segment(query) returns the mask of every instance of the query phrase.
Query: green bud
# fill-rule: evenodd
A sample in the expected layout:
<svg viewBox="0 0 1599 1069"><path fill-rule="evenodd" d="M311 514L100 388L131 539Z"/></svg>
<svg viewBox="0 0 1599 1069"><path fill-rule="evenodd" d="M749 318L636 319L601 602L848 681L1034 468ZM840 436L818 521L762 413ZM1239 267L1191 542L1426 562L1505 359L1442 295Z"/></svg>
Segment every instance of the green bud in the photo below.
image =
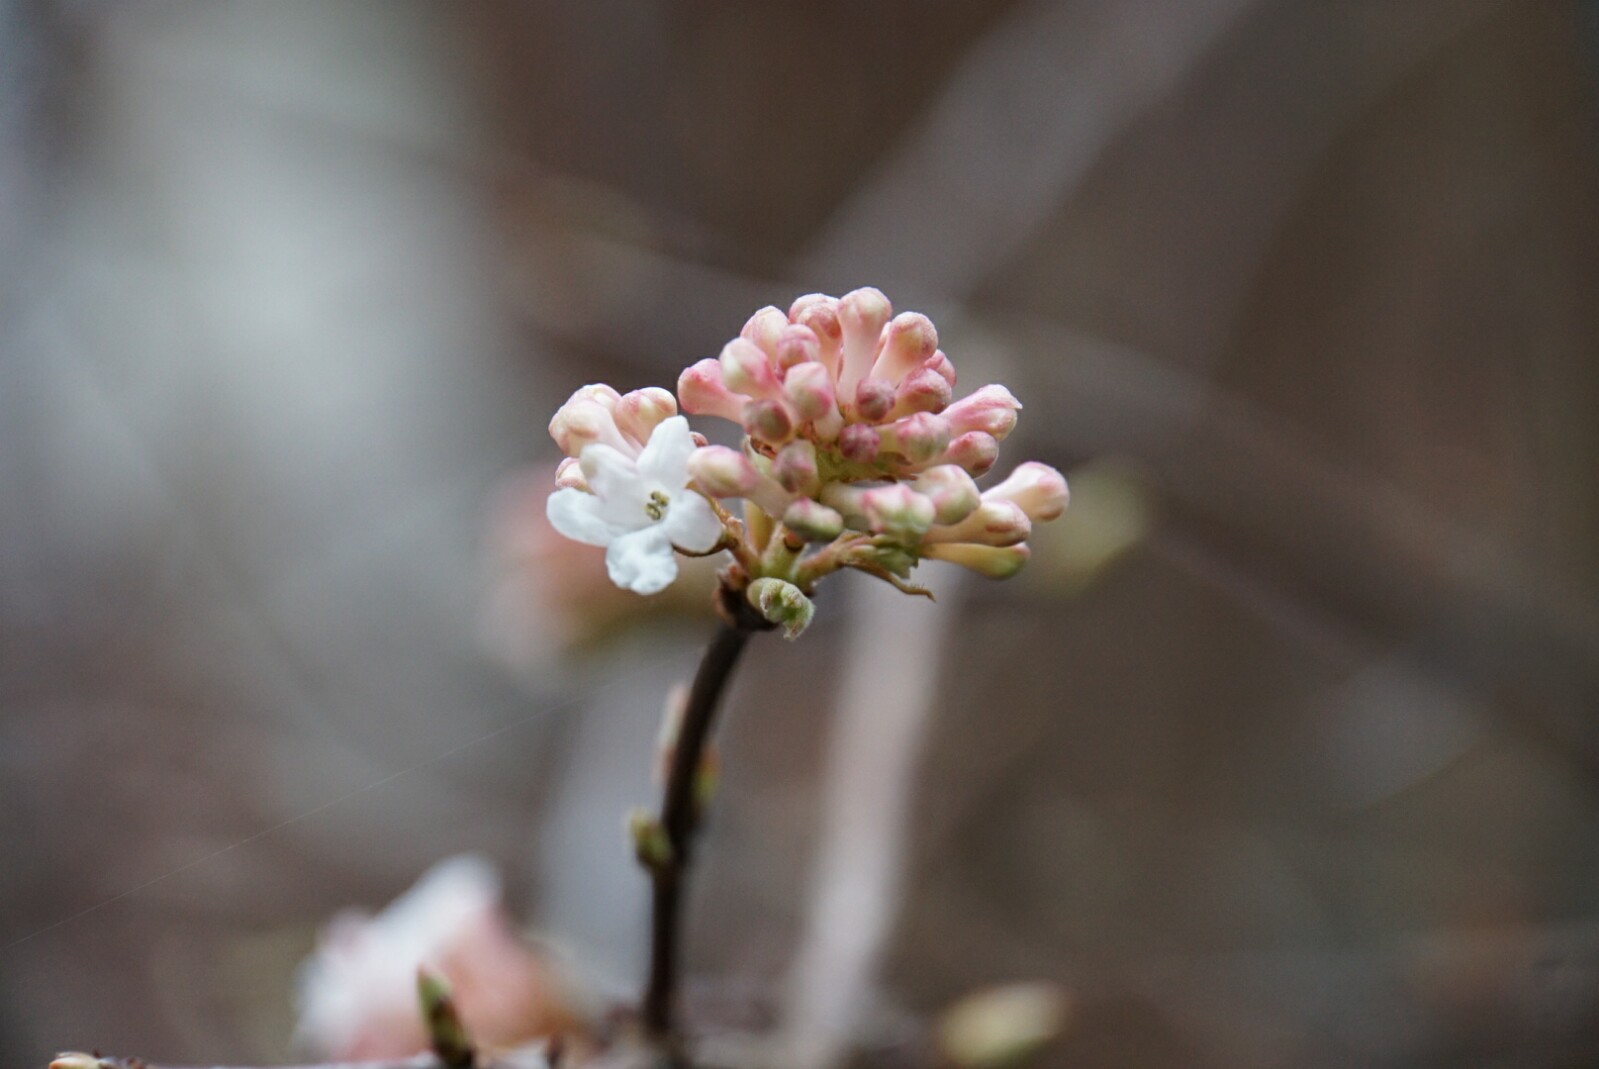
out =
<svg viewBox="0 0 1599 1069"><path fill-rule="evenodd" d="M669 865L672 861L673 851L670 839L664 827L653 814L641 808L634 808L627 814L627 829L637 858L642 866L649 871L655 871Z"/></svg>
<svg viewBox="0 0 1599 1069"><path fill-rule="evenodd" d="M439 973L424 965L417 969L417 990L423 1018L429 1033L433 1052L447 1069L471 1069L475 1060L474 1049L461 1021L454 1002L449 984Z"/></svg>
<svg viewBox="0 0 1599 1069"><path fill-rule="evenodd" d="M745 595L749 603L759 611L766 620L783 628L785 637L789 639L797 638L810 623L814 615L814 603L792 584L778 578L760 578L750 585Z"/></svg>

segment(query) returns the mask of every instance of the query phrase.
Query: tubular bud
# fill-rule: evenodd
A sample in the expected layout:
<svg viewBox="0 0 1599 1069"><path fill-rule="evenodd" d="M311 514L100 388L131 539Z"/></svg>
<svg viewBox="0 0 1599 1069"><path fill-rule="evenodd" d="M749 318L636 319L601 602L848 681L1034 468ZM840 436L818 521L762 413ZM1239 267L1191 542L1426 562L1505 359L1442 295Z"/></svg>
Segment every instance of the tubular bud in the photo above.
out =
<svg viewBox="0 0 1599 1069"><path fill-rule="evenodd" d="M800 297L790 307L789 318L794 324L806 326L816 334L820 348L818 359L835 379L838 375L842 348L842 328L839 316L839 301L828 295L816 293Z"/></svg>
<svg viewBox="0 0 1599 1069"><path fill-rule="evenodd" d="M844 526L843 517L837 511L809 498L799 498L790 505L782 517L783 524L809 542L821 543L830 542L842 533Z"/></svg>
<svg viewBox="0 0 1599 1069"><path fill-rule="evenodd" d="M714 358L705 358L686 368L679 378L677 391L684 413L696 415L711 415L737 422L741 421L743 407L747 399L736 394L727 388L719 361Z"/></svg>
<svg viewBox="0 0 1599 1069"><path fill-rule="evenodd" d="M713 445L697 449L687 460L688 471L695 484L705 493L718 498L743 497L753 492L761 477L754 466L742 452L723 446Z"/></svg>
<svg viewBox="0 0 1599 1069"><path fill-rule="evenodd" d="M926 315L914 312L905 312L894 317L886 329L882 349L870 372L872 377L883 379L891 383L899 383L906 375L920 367L938 351L938 338L936 329Z"/></svg>
<svg viewBox="0 0 1599 1069"><path fill-rule="evenodd" d="M815 446L808 441L796 440L783 447L773 459L773 475L786 490L808 496L819 489L820 483Z"/></svg>
<svg viewBox="0 0 1599 1069"><path fill-rule="evenodd" d="M975 477L980 477L992 468L998 457L998 442L993 436L981 431L971 431L954 437L942 458L943 462L958 465Z"/></svg>
<svg viewBox="0 0 1599 1069"><path fill-rule="evenodd" d="M916 413L879 429L884 449L897 453L912 465L926 464L941 454L951 445L951 427L943 417L927 413Z"/></svg>
<svg viewBox="0 0 1599 1069"><path fill-rule="evenodd" d="M723 379L727 387L734 392L757 398L770 398L778 395L779 385L772 364L764 351L753 342L741 337L730 342L723 348L719 358Z"/></svg>
<svg viewBox="0 0 1599 1069"><path fill-rule="evenodd" d="M830 413L836 413L835 395L831 378L824 366L818 362L805 362L790 366L783 384L783 393L802 420L813 421L823 419Z"/></svg>
<svg viewBox="0 0 1599 1069"><path fill-rule="evenodd" d="M638 455L639 446L627 440L617 426L611 411L600 402L585 397L568 402L557 411L549 426L549 432L556 443L569 457L578 457L586 445L597 443L606 444L629 456Z"/></svg>
<svg viewBox="0 0 1599 1069"><path fill-rule="evenodd" d="M775 357L778 339L783 330L788 326L788 318L781 310L769 305L758 310L746 323L740 332L742 337L754 343L770 358Z"/></svg>
<svg viewBox="0 0 1599 1069"><path fill-rule="evenodd" d="M895 402L891 415L899 416L920 412L941 413L949 406L952 395L952 386L935 370L924 366L912 372L902 380L895 396Z"/></svg>
<svg viewBox="0 0 1599 1069"><path fill-rule="evenodd" d="M1025 543L1010 546L1000 547L960 543L937 543L924 547L922 557L955 563L989 579L1004 579L1013 576L1024 567L1030 556L1030 550Z"/></svg>
<svg viewBox="0 0 1599 1069"><path fill-rule="evenodd" d="M792 438L795 431L795 422L783 402L764 398L750 401L745 405L741 422L746 432L755 438L774 446L780 446Z"/></svg>
<svg viewBox="0 0 1599 1069"><path fill-rule="evenodd" d="M1022 406L1006 387L994 384L983 387L964 398L951 404L944 414L957 434L975 430L986 432L1000 442L1013 430L1017 421L1016 413Z"/></svg>
<svg viewBox="0 0 1599 1069"><path fill-rule="evenodd" d="M926 538L927 543L973 543L988 546L1011 546L1025 541L1031 530L1031 522L1021 507L1008 500L985 500L960 522L944 527L935 527L928 531Z"/></svg>
<svg viewBox="0 0 1599 1069"><path fill-rule="evenodd" d="M842 427L838 435L839 448L844 457L851 461L868 464L875 461L881 448L881 436L877 429L863 424L849 424Z"/></svg>
<svg viewBox="0 0 1599 1069"><path fill-rule="evenodd" d="M924 363L923 367L933 371L945 379L952 389L956 386L956 371L948 357L941 350L936 352Z"/></svg>
<svg viewBox="0 0 1599 1069"><path fill-rule="evenodd" d="M1002 482L984 492L983 501L1002 500L1013 502L1034 522L1048 522L1061 516L1069 501L1069 490L1065 479L1057 469L1039 462L1029 461L1018 466L1013 473Z"/></svg>
<svg viewBox="0 0 1599 1069"><path fill-rule="evenodd" d="M892 307L887 298L876 288L866 287L847 294L839 301L838 314L843 336L842 359L837 383L843 396L853 397L856 385L866 376L875 360L884 327L892 314Z"/></svg>
<svg viewBox="0 0 1599 1069"><path fill-rule="evenodd" d="M821 360L821 343L815 332L808 326L790 323L785 325L775 341L773 359L781 375L797 365Z"/></svg>
<svg viewBox="0 0 1599 1069"><path fill-rule="evenodd" d="M855 413L859 419L867 423L878 423L888 416L895 403L895 387L888 380L872 377L860 380L855 392L854 405Z"/></svg>
<svg viewBox="0 0 1599 1069"><path fill-rule="evenodd" d="M556 488L574 488L588 492L589 488L586 477L582 473L579 459L572 457L566 457L558 465L556 475Z"/></svg>
<svg viewBox="0 0 1599 1069"><path fill-rule="evenodd" d="M957 465L945 464L926 469L912 484L914 488L932 501L935 509L935 523L941 525L954 524L968 516L979 506L981 499L978 488L970 474Z"/></svg>
<svg viewBox="0 0 1599 1069"><path fill-rule="evenodd" d="M935 510L931 501L906 485L897 483L865 490L860 497L860 506L869 528L873 533L886 535L901 541L916 543L933 524Z"/></svg>
<svg viewBox="0 0 1599 1069"><path fill-rule="evenodd" d="M591 400L600 404L608 410L613 410L621 395L613 387L603 383L583 385L568 398L568 404L582 400Z"/></svg>
<svg viewBox="0 0 1599 1069"><path fill-rule="evenodd" d="M648 441L656 425L677 414L677 401L670 392L658 387L648 387L623 394L614 406L613 415L618 428L627 436L642 445Z"/></svg>

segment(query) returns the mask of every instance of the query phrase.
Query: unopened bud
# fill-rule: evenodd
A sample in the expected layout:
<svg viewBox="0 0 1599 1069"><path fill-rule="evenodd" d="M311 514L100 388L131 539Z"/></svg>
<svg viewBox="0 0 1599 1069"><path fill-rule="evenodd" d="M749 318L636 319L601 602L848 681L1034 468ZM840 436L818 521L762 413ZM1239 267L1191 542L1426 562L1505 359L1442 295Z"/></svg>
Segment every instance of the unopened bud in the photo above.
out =
<svg viewBox="0 0 1599 1069"><path fill-rule="evenodd" d="M858 463L869 464L875 461L881 448L881 436L875 428L862 424L848 424L841 429L838 436L839 450L846 459Z"/></svg>
<svg viewBox="0 0 1599 1069"><path fill-rule="evenodd" d="M819 543L830 542L842 533L845 521L839 512L809 498L799 498L790 505L783 515L782 521L785 526L807 541Z"/></svg>
<svg viewBox="0 0 1599 1069"><path fill-rule="evenodd" d="M958 465L975 477L980 477L992 468L998 457L998 442L993 436L981 431L970 431L955 437L950 443L942 459L946 462Z"/></svg>
<svg viewBox="0 0 1599 1069"><path fill-rule="evenodd" d="M867 287L852 291L839 300L838 314L843 336L842 360L838 378L839 389L845 398L853 397L856 385L868 374L876 358L884 327L892 314L892 305L878 289Z"/></svg>
<svg viewBox="0 0 1599 1069"><path fill-rule="evenodd" d="M578 457L587 445L598 443L608 445L628 455L636 455L639 447L624 438L616 424L610 409L599 401L574 395L575 400L570 400L559 409L549 424L549 432L560 449L570 457Z"/></svg>
<svg viewBox="0 0 1599 1069"><path fill-rule="evenodd" d="M818 362L805 362L789 367L783 386L784 396L803 420L816 421L836 412L835 396L831 377L824 366Z"/></svg>
<svg viewBox="0 0 1599 1069"><path fill-rule="evenodd" d="M715 416L737 422L741 420L743 407L747 399L732 392L725 383L719 361L714 358L705 358L685 369L679 377L677 392L684 413Z"/></svg>
<svg viewBox="0 0 1599 1069"><path fill-rule="evenodd" d="M901 542L915 543L926 533L934 521L935 510L931 500L904 484L892 484L867 490L860 497L860 507L869 528L874 533L889 536Z"/></svg>
<svg viewBox="0 0 1599 1069"><path fill-rule="evenodd" d="M626 435L642 445L648 441L655 427L666 419L677 415L677 401L670 392L658 387L647 387L621 395L612 412L618 428Z"/></svg>
<svg viewBox="0 0 1599 1069"><path fill-rule="evenodd" d="M936 543L923 548L922 555L927 558L945 561L965 567L987 578L1004 579L1013 576L1024 567L1030 556L1030 551L1026 543L1003 547L989 546L965 543Z"/></svg>
<svg viewBox="0 0 1599 1069"><path fill-rule="evenodd" d="M904 415L919 412L941 413L951 404L952 387L935 369L922 367L907 375L901 382L896 392L892 415Z"/></svg>
<svg viewBox="0 0 1599 1069"><path fill-rule="evenodd" d="M800 297L790 307L789 318L794 324L806 326L812 330L818 338L820 349L817 359L829 370L830 375L837 377L840 365L842 342L842 328L838 313L839 302L836 298L823 294L815 293Z"/></svg>
<svg viewBox="0 0 1599 1069"><path fill-rule="evenodd" d="M766 354L759 346L745 338L738 338L728 343L723 349L719 358L724 382L730 390L751 397L768 398L777 396L779 385L773 366Z"/></svg>
<svg viewBox="0 0 1599 1069"><path fill-rule="evenodd" d="M741 452L724 446L712 445L695 450L689 457L687 463L688 473L693 481L704 493L717 498L743 497L751 493L759 482L759 474L749 459Z"/></svg>
<svg viewBox="0 0 1599 1069"><path fill-rule="evenodd" d="M951 443L951 426L942 417L928 413L916 413L879 429L881 434L884 448L900 455L912 465L927 463L942 454Z"/></svg>
<svg viewBox="0 0 1599 1069"><path fill-rule="evenodd" d="M1065 478L1054 467L1038 462L1030 461L1022 464L1006 479L983 493L984 501L1003 500L1013 502L1034 522L1046 522L1056 519L1064 512L1069 500L1069 492Z"/></svg>
<svg viewBox="0 0 1599 1069"><path fill-rule="evenodd" d="M627 832L637 859L646 870L655 871L672 864L673 852L670 837L659 819L653 814L643 808L633 808L627 813L626 824Z"/></svg>
<svg viewBox="0 0 1599 1069"><path fill-rule="evenodd" d="M898 383L907 375L933 356L938 348L938 334L932 322L922 313L906 312L898 315L887 325L882 349L870 373L872 377L883 379L891 383Z"/></svg>
<svg viewBox="0 0 1599 1069"><path fill-rule="evenodd" d="M1017 421L1017 412L1022 406L1006 387L996 384L983 387L949 406L944 413L956 434L972 431L983 431L1001 442L1014 428Z"/></svg>
<svg viewBox="0 0 1599 1069"><path fill-rule="evenodd" d="M755 438L774 446L782 445L792 437L795 431L795 421L784 404L779 400L757 399L746 404L741 422L746 432Z"/></svg>
<svg viewBox="0 0 1599 1069"><path fill-rule="evenodd" d="M585 385L577 389L569 398L567 404L582 400L592 400L608 410L613 410L621 396L617 390L607 384L599 383Z"/></svg>
<svg viewBox="0 0 1599 1069"><path fill-rule="evenodd" d="M814 604L793 584L776 578L766 577L751 583L746 593L747 600L769 622L782 628L787 639L797 638L809 625L814 615Z"/></svg>
<svg viewBox="0 0 1599 1069"><path fill-rule="evenodd" d="M981 500L979 490L971 475L958 465L944 464L927 469L914 480L913 487L932 501L935 509L935 523L941 525L955 524L976 510Z"/></svg>
<svg viewBox="0 0 1599 1069"><path fill-rule="evenodd" d="M795 440L782 448L773 459L772 474L786 490L808 496L817 490L820 484L815 446L806 440Z"/></svg>
<svg viewBox="0 0 1599 1069"><path fill-rule="evenodd" d="M781 375L798 364L820 361L821 343L815 332L808 326L797 324L786 324L777 337L774 350L774 362Z"/></svg>
<svg viewBox="0 0 1599 1069"><path fill-rule="evenodd" d="M443 976L426 965L417 967L417 989L422 1015L430 1037L430 1045L439 1062L448 1069L470 1069L475 1060L474 1049L460 1018L449 984Z"/></svg>
<svg viewBox="0 0 1599 1069"><path fill-rule="evenodd" d="M585 491L589 490L587 480L582 471L580 461L574 457L566 457L558 464L555 481L557 488L574 488Z"/></svg>
<svg viewBox="0 0 1599 1069"><path fill-rule="evenodd" d="M952 389L956 386L956 370L946 354L941 351L937 351L924 363L924 367L935 372L945 379Z"/></svg>
<svg viewBox="0 0 1599 1069"><path fill-rule="evenodd" d="M960 521L952 525L932 528L926 536L927 542L972 543L990 546L1011 546L1025 541L1031 531L1031 522L1025 512L1015 503L1007 500L990 500L985 498L978 507Z"/></svg>
<svg viewBox="0 0 1599 1069"><path fill-rule="evenodd" d="M785 313L773 306L766 306L754 313L741 330L740 336L756 344L768 357L775 357L777 349L777 342L782 331L790 324Z"/></svg>
<svg viewBox="0 0 1599 1069"><path fill-rule="evenodd" d="M864 378L858 385L855 394L855 412L859 419L867 423L876 423L887 417L894 406L895 398L895 386L886 380L873 377Z"/></svg>
<svg viewBox="0 0 1599 1069"><path fill-rule="evenodd" d="M96 1055L80 1052L61 1052L49 1065L49 1069L106 1069L109 1063Z"/></svg>

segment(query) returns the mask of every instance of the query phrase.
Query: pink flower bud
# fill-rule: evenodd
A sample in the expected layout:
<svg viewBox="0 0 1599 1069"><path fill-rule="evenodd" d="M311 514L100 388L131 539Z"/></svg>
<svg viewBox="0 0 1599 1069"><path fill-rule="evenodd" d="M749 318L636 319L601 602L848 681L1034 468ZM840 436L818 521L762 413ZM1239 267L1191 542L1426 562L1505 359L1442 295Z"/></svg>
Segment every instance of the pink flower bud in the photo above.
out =
<svg viewBox="0 0 1599 1069"><path fill-rule="evenodd" d="M929 468L914 480L913 487L932 501L935 508L935 523L945 525L957 523L973 512L980 504L981 498L976 484L971 475L958 465L946 464Z"/></svg>
<svg viewBox="0 0 1599 1069"><path fill-rule="evenodd" d="M848 424L841 429L837 438L840 451L845 458L853 462L869 464L875 461L880 451L881 439L879 432L875 428L862 424Z"/></svg>
<svg viewBox="0 0 1599 1069"><path fill-rule="evenodd" d="M978 507L962 520L952 525L932 528L926 536L929 543L972 543L990 546L1011 546L1025 541L1031 530L1031 522L1019 505L1007 500L985 500Z"/></svg>
<svg viewBox="0 0 1599 1069"><path fill-rule="evenodd" d="M920 367L938 351L938 338L936 329L931 321L922 313L906 312L894 317L886 329L882 349L871 370L871 376L897 384L907 375Z"/></svg>
<svg viewBox="0 0 1599 1069"><path fill-rule="evenodd" d="M737 395L726 387L719 360L707 357L695 363L680 374L677 391L684 413L696 415L710 415L740 423L746 398Z"/></svg>
<svg viewBox="0 0 1599 1069"><path fill-rule="evenodd" d="M619 429L627 436L642 445L647 442L656 425L668 418L677 415L677 402L670 392L658 387L648 387L622 395L615 405L613 415Z"/></svg>
<svg viewBox="0 0 1599 1069"><path fill-rule="evenodd" d="M945 379L952 390L956 384L956 372L954 366L942 351L937 351L924 363L924 367L935 372Z"/></svg>
<svg viewBox="0 0 1599 1069"><path fill-rule="evenodd" d="M731 391L751 397L770 398L778 396L779 386L774 369L769 359L759 346L745 338L740 338L728 343L723 349L719 359L725 384Z"/></svg>
<svg viewBox="0 0 1599 1069"><path fill-rule="evenodd" d="M924 548L922 554L925 558L947 561L967 568L987 578L1004 579L1013 576L1024 567L1030 556L1030 549L1025 543L1010 546L1000 547L960 543L935 543Z"/></svg>
<svg viewBox="0 0 1599 1069"><path fill-rule="evenodd" d="M556 488L575 488L587 492L589 488L586 477L582 473L580 462L576 457L566 457L559 463L556 473Z"/></svg>
<svg viewBox="0 0 1599 1069"><path fill-rule="evenodd" d="M790 505L782 517L783 524L809 542L830 542L842 533L845 519L837 511L809 498L799 498Z"/></svg>
<svg viewBox="0 0 1599 1069"><path fill-rule="evenodd" d="M745 431L753 437L774 446L782 445L794 436L795 420L781 401L764 399L749 401L744 408L742 422Z"/></svg>
<svg viewBox="0 0 1599 1069"><path fill-rule="evenodd" d="M818 337L810 327L792 324L785 326L775 342L774 362L781 377L794 366L805 363L819 362L821 347Z"/></svg>
<svg viewBox="0 0 1599 1069"><path fill-rule="evenodd" d="M807 362L791 366L783 384L783 394L803 421L813 421L824 418L828 413L837 412L832 381L825 368L819 362Z"/></svg>
<svg viewBox="0 0 1599 1069"><path fill-rule="evenodd" d="M853 398L856 386L867 374L876 358L884 327L892 314L892 305L878 289L868 287L853 291L839 300L838 315L843 337L842 361L837 383L842 397Z"/></svg>
<svg viewBox="0 0 1599 1069"><path fill-rule="evenodd" d="M787 491L807 495L816 492L820 484L815 446L807 440L796 440L781 449L774 458L772 468L774 477Z"/></svg>
<svg viewBox="0 0 1599 1069"><path fill-rule="evenodd" d="M927 413L917 413L880 428L884 449L899 454L909 463L915 465L927 463L944 452L951 443L951 427L943 417Z"/></svg>
<svg viewBox="0 0 1599 1069"><path fill-rule="evenodd" d="M690 455L687 464L689 474L694 483L705 493L718 498L743 497L752 492L759 481L759 474L749 459L742 452L723 446L713 445L698 449Z"/></svg>
<svg viewBox="0 0 1599 1069"><path fill-rule="evenodd" d="M984 492L982 496L984 501L1009 501L1014 503L1034 522L1046 522L1056 519L1064 512L1069 500L1069 493L1066 481L1059 471L1043 463L1030 461L1022 464L1005 480Z"/></svg>
<svg viewBox="0 0 1599 1069"><path fill-rule="evenodd" d="M981 431L970 431L954 437L942 458L942 462L958 465L975 477L980 477L991 469L998 457L998 442L993 436Z"/></svg>
<svg viewBox="0 0 1599 1069"><path fill-rule="evenodd" d="M906 542L917 542L933 524L935 510L931 501L904 484L896 483L866 490L860 496L860 508L872 533L887 535Z"/></svg>
<svg viewBox="0 0 1599 1069"><path fill-rule="evenodd" d="M778 338L789 324L787 316L780 310L773 306L767 306L754 313L741 330L740 336L752 342L770 358L775 357Z"/></svg>
<svg viewBox="0 0 1599 1069"><path fill-rule="evenodd" d="M924 366L912 372L903 379L896 393L895 403L890 415L898 416L920 412L942 413L948 406L952 395L952 387L936 370Z"/></svg>
<svg viewBox="0 0 1599 1069"><path fill-rule="evenodd" d="M570 396L567 403L571 403L581 400L591 400L600 404L608 410L613 410L621 395L612 387L606 384L601 383L582 386Z"/></svg>
<svg viewBox="0 0 1599 1069"><path fill-rule="evenodd" d="M982 431L1001 441L1011 432L1017 421L1016 413L1022 406L1007 388L998 384L985 386L951 405L944 413L956 435L974 430Z"/></svg>
<svg viewBox="0 0 1599 1069"><path fill-rule="evenodd" d="M606 444L629 456L637 456L640 446L625 439L616 424L611 411L602 403L585 396L575 396L559 409L549 424L549 432L560 449L570 457L578 457L585 446L596 443Z"/></svg>
<svg viewBox="0 0 1599 1069"><path fill-rule="evenodd" d="M868 423L876 423L887 417L893 407L895 399L895 388L890 382L870 376L859 383L855 393L855 413L861 421Z"/></svg>
<svg viewBox="0 0 1599 1069"><path fill-rule="evenodd" d="M818 338L820 349L817 358L835 379L838 375L842 345L842 328L838 313L839 300L824 294L814 293L800 297L790 307L789 318L793 324L805 326L812 330Z"/></svg>

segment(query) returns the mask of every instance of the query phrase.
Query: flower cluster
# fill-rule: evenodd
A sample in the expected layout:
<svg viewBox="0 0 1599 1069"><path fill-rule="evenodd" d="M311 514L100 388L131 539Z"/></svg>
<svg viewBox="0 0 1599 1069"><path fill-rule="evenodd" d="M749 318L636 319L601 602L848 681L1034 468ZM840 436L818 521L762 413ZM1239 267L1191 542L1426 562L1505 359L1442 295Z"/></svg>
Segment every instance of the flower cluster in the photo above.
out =
<svg viewBox="0 0 1599 1069"><path fill-rule="evenodd" d="M1030 526L1059 517L1067 502L1066 482L1054 468L1031 461L986 491L975 482L996 464L1000 443L1015 427L1020 404L1004 385L987 385L956 401L956 373L926 315L894 312L885 295L865 287L840 297L804 295L786 313L772 306L756 312L717 358L703 359L682 372L676 396L654 387L622 394L604 385L584 386L557 412L549 431L565 454L547 510L553 526L567 537L605 547L612 581L640 593L655 593L676 578L675 550L697 555L727 548L735 559L725 578L769 618L795 632L810 617L807 596L818 579L841 568L858 568L913 591L905 582L920 559L950 560L994 579L1012 576L1027 562ZM684 413L731 419L745 431L740 449L704 444L678 412L679 400ZM741 519L719 502L740 499Z"/></svg>

